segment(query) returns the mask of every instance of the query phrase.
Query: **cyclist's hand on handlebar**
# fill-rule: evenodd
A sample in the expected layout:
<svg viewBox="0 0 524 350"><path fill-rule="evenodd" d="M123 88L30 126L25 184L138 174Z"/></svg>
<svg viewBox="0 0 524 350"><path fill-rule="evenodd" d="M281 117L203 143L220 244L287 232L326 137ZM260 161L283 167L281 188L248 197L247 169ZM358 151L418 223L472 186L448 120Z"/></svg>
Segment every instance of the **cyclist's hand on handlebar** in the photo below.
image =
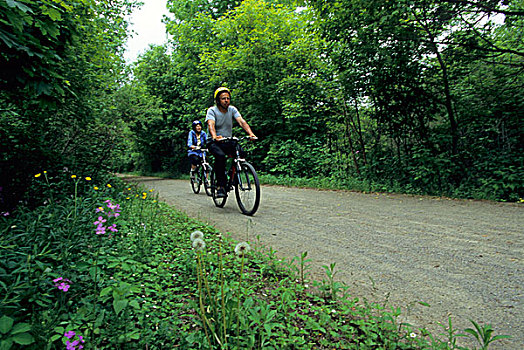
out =
<svg viewBox="0 0 524 350"><path fill-rule="evenodd" d="M258 137L256 135L252 134L250 136L249 134L249 139L253 141L258 139Z"/></svg>
<svg viewBox="0 0 524 350"><path fill-rule="evenodd" d="M215 138L214 137L214 141L219 141L223 139L224 137L220 135L216 135L218 136Z"/></svg>

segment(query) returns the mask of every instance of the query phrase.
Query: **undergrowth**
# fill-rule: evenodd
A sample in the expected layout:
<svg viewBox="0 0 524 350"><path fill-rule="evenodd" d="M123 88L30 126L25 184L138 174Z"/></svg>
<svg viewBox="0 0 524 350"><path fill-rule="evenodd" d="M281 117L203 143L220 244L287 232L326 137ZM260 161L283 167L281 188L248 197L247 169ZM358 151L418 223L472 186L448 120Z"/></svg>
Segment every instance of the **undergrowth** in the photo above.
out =
<svg viewBox="0 0 524 350"><path fill-rule="evenodd" d="M0 214L0 286L2 293L0 308L0 349L20 348L37 349L172 349L461 349L457 344L460 335L449 323L446 334L437 336L399 322L399 311L383 305L369 303L347 294L344 285L336 281L336 265L326 266L326 278L322 281L309 281L307 252L289 262L277 259L272 251L261 247L250 249L257 242L234 242L212 227L191 219L158 201L152 190L127 185L117 179L98 179L62 172L46 173L35 174L34 197L43 203L38 206L21 206L14 212ZM475 328L464 330L467 335L475 337L483 348L504 336L493 336L491 327L475 324Z"/></svg>

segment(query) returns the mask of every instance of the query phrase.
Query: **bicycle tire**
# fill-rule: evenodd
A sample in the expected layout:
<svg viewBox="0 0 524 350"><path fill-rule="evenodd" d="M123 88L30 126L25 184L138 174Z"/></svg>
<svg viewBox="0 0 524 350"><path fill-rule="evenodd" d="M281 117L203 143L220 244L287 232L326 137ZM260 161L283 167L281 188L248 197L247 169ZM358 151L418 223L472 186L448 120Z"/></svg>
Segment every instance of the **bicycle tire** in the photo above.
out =
<svg viewBox="0 0 524 350"><path fill-rule="evenodd" d="M241 166L241 171L236 175L237 177L235 183L235 193L238 206L242 213L249 216L253 216L258 209L260 202L261 193L259 180L256 172L253 166L247 162L243 162Z"/></svg>
<svg viewBox="0 0 524 350"><path fill-rule="evenodd" d="M200 176L200 167L201 169L200 165L197 169L195 169L193 178L190 178L191 186L194 193L197 194L200 192L201 183Z"/></svg>
<svg viewBox="0 0 524 350"><path fill-rule="evenodd" d="M212 196L211 186L211 174L213 170L213 168L209 165L204 166L206 167L203 166L202 174L202 178L206 194L209 196Z"/></svg>
<svg viewBox="0 0 524 350"><path fill-rule="evenodd" d="M215 205L216 206L222 208L226 203L227 199L227 195L226 193L226 197L216 197L218 185L217 187L216 176L214 169L213 171L212 169L211 176L211 188L212 198Z"/></svg>

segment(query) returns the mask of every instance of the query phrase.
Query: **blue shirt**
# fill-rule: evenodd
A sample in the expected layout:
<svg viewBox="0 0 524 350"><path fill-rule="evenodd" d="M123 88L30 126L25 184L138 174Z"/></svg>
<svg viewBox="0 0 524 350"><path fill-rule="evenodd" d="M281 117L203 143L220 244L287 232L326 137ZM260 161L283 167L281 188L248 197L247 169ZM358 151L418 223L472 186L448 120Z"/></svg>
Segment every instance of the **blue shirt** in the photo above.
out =
<svg viewBox="0 0 524 350"><path fill-rule="evenodd" d="M188 139L187 144L190 149L188 151L188 155L194 154L200 157L202 157L202 151L200 150L194 150L189 147L193 146L200 146L204 149L206 144L207 138L207 134L203 131L200 132L200 141L198 138L195 131L191 130L188 135Z"/></svg>

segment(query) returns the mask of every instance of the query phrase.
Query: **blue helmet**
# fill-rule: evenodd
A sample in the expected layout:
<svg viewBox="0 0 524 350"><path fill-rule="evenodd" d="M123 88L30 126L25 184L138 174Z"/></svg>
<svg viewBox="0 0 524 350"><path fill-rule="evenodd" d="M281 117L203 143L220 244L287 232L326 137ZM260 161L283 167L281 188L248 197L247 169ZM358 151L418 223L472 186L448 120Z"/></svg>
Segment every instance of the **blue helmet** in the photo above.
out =
<svg viewBox="0 0 524 350"><path fill-rule="evenodd" d="M200 125L203 129L203 124L198 120L196 120L192 122L192 129L195 130L196 130L196 125Z"/></svg>

